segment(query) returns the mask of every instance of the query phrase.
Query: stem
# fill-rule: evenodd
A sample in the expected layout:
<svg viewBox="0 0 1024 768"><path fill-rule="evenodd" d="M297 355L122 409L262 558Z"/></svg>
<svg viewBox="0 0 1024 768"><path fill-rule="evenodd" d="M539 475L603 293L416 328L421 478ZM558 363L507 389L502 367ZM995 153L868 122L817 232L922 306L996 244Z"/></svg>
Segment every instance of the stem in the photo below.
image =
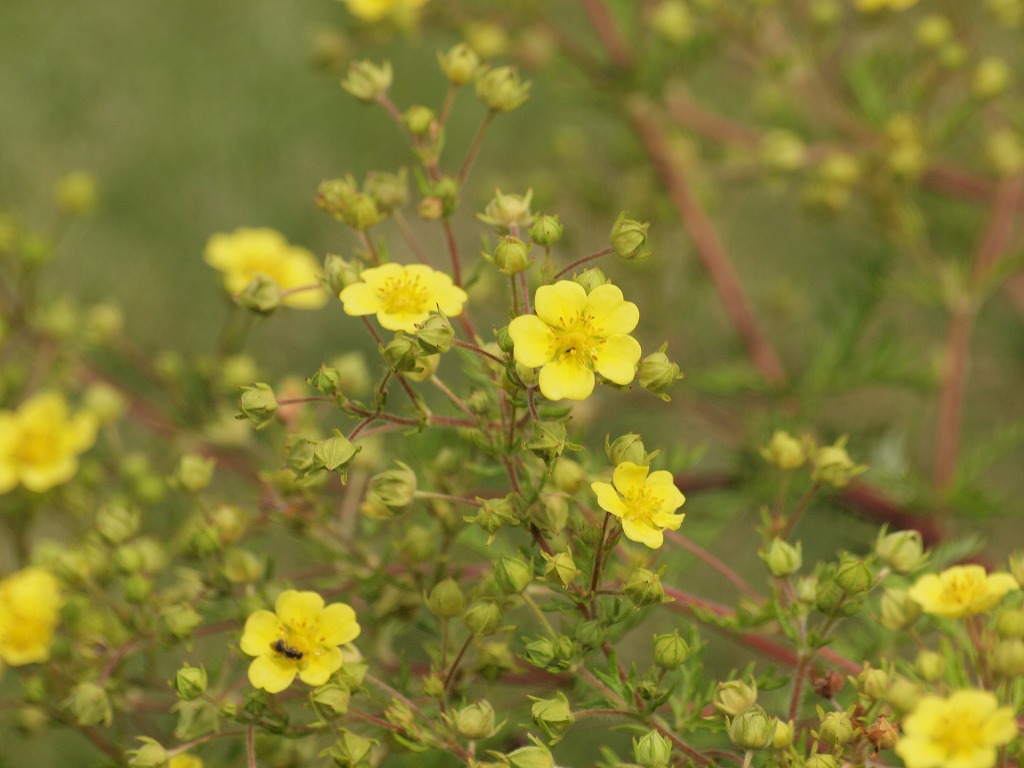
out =
<svg viewBox="0 0 1024 768"><path fill-rule="evenodd" d="M606 511L603 521L601 535L598 546L596 551L589 592L592 597L595 593L599 582L603 554L607 533L608 524L610 520L611 514Z"/></svg>
<svg viewBox="0 0 1024 768"><path fill-rule="evenodd" d="M405 218L402 214L400 210L395 210L392 215L405 241L413 251L418 261L425 264L430 265L430 261L414 236Z"/></svg>
<svg viewBox="0 0 1024 768"><path fill-rule="evenodd" d="M476 419L476 416L462 400L435 375L432 375L430 380L432 384L440 390L461 411L471 418Z"/></svg>
<svg viewBox="0 0 1024 768"><path fill-rule="evenodd" d="M462 281L461 266L457 243L454 232L449 219L445 218L442 222L448 248L453 275L453 280L456 286L462 287Z"/></svg>
<svg viewBox="0 0 1024 768"><path fill-rule="evenodd" d="M470 498L436 492L422 491L418 490L414 492L414 498L427 499L434 499L450 501L461 504L475 507L479 506L478 502Z"/></svg>
<svg viewBox="0 0 1024 768"><path fill-rule="evenodd" d="M809 668L813 658L812 654L803 654L799 657L799 661L794 676L794 686L791 698L788 716L788 720L795 721L797 717L804 682Z"/></svg>
<svg viewBox="0 0 1024 768"><path fill-rule="evenodd" d="M485 134L494 118L495 114L493 111L488 111L483 120L471 145L464 162L458 174L457 179L460 185L464 182L470 170L482 143Z"/></svg>
<svg viewBox="0 0 1024 768"><path fill-rule="evenodd" d="M247 730L247 744L248 768L257 768L254 744L254 727L250 726Z"/></svg>
<svg viewBox="0 0 1024 768"><path fill-rule="evenodd" d="M538 618L547 633L553 638L557 638L558 636L544 614L534 600L524 591L520 596L526 604Z"/></svg>
<svg viewBox="0 0 1024 768"><path fill-rule="evenodd" d="M615 68L623 70L630 70L634 64L629 43L623 37L610 11L602 0L581 0L581 4L596 34Z"/></svg>
<svg viewBox="0 0 1024 768"><path fill-rule="evenodd" d="M506 361L474 344L464 342L454 337L451 344L474 352L504 366L506 365Z"/></svg>
<svg viewBox="0 0 1024 768"><path fill-rule="evenodd" d="M574 261L554 275L553 278L556 279L574 270L576 267L609 254L615 250L611 247L608 247L602 250L580 258Z"/></svg>
<svg viewBox="0 0 1024 768"><path fill-rule="evenodd" d="M781 538L785 539L795 526L805 508L812 497L820 487L819 483L815 482L801 498L798 503L793 513L786 522L779 534Z"/></svg>
<svg viewBox="0 0 1024 768"><path fill-rule="evenodd" d="M447 693L454 678L454 675L460 663L473 640L472 633L464 642L452 663L446 676L443 685L443 691Z"/></svg>

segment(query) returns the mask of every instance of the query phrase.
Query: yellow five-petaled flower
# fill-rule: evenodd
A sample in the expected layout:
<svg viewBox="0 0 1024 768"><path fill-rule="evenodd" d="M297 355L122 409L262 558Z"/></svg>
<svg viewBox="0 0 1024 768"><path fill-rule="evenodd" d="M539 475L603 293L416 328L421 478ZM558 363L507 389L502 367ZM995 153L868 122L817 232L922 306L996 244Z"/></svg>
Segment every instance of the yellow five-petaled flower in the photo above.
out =
<svg viewBox="0 0 1024 768"><path fill-rule="evenodd" d="M355 16L366 21L377 21L392 13L416 9L425 4L428 0L344 0L349 12Z"/></svg>
<svg viewBox="0 0 1024 768"><path fill-rule="evenodd" d="M95 440L97 425L97 418L86 410L70 415L66 400L60 393L51 391L37 394L26 401L14 412L0 410L0 493L8 492L19 484L31 491L42 492L72 479L78 467L78 455L92 446Z"/></svg>
<svg viewBox="0 0 1024 768"><path fill-rule="evenodd" d="M986 611L998 604L1006 593L1020 588L1015 578L1007 573L988 574L981 565L952 566L939 574L928 574L920 577L907 594L927 613L950 618L957 618Z"/></svg>
<svg viewBox="0 0 1024 768"><path fill-rule="evenodd" d="M582 286L572 281L560 281L554 284L540 287L536 293L536 314L523 315L512 320L507 330L514 343L514 358L522 365L541 369L538 382L541 393L550 400L566 399L583 400L591 394L595 385L595 372L618 385L627 385L633 380L641 352L640 344L628 334L636 327L640 316L637 306L624 300L620 289L610 284L598 286L588 294Z"/></svg>
<svg viewBox="0 0 1024 768"><path fill-rule="evenodd" d="M49 657L53 634L58 622L61 600L57 578L46 569L39 567L27 567L0 579L0 661L11 666L17 666L46 661Z"/></svg>
<svg viewBox="0 0 1024 768"><path fill-rule="evenodd" d="M998 699L989 691L967 689L953 692L948 698L925 696L920 700L912 713L903 721L903 735L896 746L896 750L908 768L991 768L996 762L998 748L1012 741L1019 731L1012 707L999 707Z"/></svg>
<svg viewBox="0 0 1024 768"><path fill-rule="evenodd" d="M288 590L281 593L275 604L275 611L259 610L250 615L246 622L240 646L244 653L256 657L249 666L248 676L252 686L274 693L287 689L297 675L304 682L313 686L322 686L343 665L343 657L339 646L353 641L360 633L354 610L345 603L334 603L325 606L323 598L315 592Z"/></svg>
<svg viewBox="0 0 1024 768"><path fill-rule="evenodd" d="M650 467L626 461L617 465L613 473L613 483L593 482L591 487L596 495L600 507L620 519L624 533L631 540L642 543L653 549L661 546L664 540L663 529L677 530L686 515L674 513L685 501L685 497L676 487L670 472L661 470L648 474Z"/></svg>
<svg viewBox="0 0 1024 768"><path fill-rule="evenodd" d="M285 294L282 299L283 305L300 309L315 309L326 305L327 295L318 284L320 268L313 254L306 249L289 244L281 233L269 228L240 228L231 233L217 233L210 237L205 250L205 261L212 267L224 273L225 290L233 296L240 294L256 276L262 275L274 281Z"/></svg>
<svg viewBox="0 0 1024 768"><path fill-rule="evenodd" d="M419 264L405 266L394 263L362 270L362 281L347 286L339 293L345 313L352 316L376 315L379 323L388 330L414 332L416 325L425 321L432 311L439 311L448 316L459 315L468 297L464 290L455 285L447 274Z"/></svg>

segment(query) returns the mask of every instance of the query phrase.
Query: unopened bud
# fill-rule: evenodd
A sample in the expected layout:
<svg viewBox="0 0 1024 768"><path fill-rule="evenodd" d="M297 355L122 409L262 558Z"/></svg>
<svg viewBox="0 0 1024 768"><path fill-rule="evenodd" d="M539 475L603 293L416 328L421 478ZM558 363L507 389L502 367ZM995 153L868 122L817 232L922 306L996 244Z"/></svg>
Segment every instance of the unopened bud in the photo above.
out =
<svg viewBox="0 0 1024 768"><path fill-rule="evenodd" d="M867 667L857 675L855 681L858 692L866 699L873 702L883 700L891 682L890 676L885 670Z"/></svg>
<svg viewBox="0 0 1024 768"><path fill-rule="evenodd" d="M672 744L670 740L657 731L651 730L638 739L633 738L633 749L635 762L644 768L666 768L671 764L672 750Z"/></svg>
<svg viewBox="0 0 1024 768"><path fill-rule="evenodd" d="M915 623L922 613L922 609L920 605L910 598L906 590L894 589L886 589L882 596L880 621L885 628L895 631L908 629Z"/></svg>
<svg viewBox="0 0 1024 768"><path fill-rule="evenodd" d="M633 433L627 433L610 442L607 434L605 441L605 452L610 462L615 466L627 462L642 466L649 464L649 458L640 435Z"/></svg>
<svg viewBox="0 0 1024 768"><path fill-rule="evenodd" d="M512 67L504 66L490 69L478 76L476 83L476 95L491 112L510 112L522 105L528 99L531 83L520 81L518 71Z"/></svg>
<svg viewBox="0 0 1024 768"><path fill-rule="evenodd" d="M920 532L916 530L909 530L887 533L883 529L878 538L875 545L875 553L884 564L897 573L907 573L919 567L925 561L923 541Z"/></svg>
<svg viewBox="0 0 1024 768"><path fill-rule="evenodd" d="M492 705L486 700L482 699L474 703L460 709L455 712L452 718L452 723L457 733L464 738L472 740L480 740L489 738L496 733L496 725L495 712Z"/></svg>
<svg viewBox="0 0 1024 768"><path fill-rule="evenodd" d="M690 651L688 644L679 634L677 629L671 634L655 635L654 640L654 661L657 666L663 669L670 670L678 669L688 658Z"/></svg>
<svg viewBox="0 0 1024 768"><path fill-rule="evenodd" d="M530 208L533 192L531 188L525 195L511 194L503 194L499 188L494 197L486 204L483 214L477 214L477 219L504 232L508 232L513 228L523 229L529 226L532 218Z"/></svg>
<svg viewBox="0 0 1024 768"><path fill-rule="evenodd" d="M460 43L437 55L439 64L445 76L453 86L461 86L473 80L476 75L480 65L480 58L471 47L464 43Z"/></svg>
<svg viewBox="0 0 1024 768"><path fill-rule="evenodd" d="M580 285L589 294L596 288L602 285L608 284L611 282L603 272L603 271L595 267L574 275L573 281Z"/></svg>
<svg viewBox="0 0 1024 768"><path fill-rule="evenodd" d="M84 682L77 685L73 688L70 695L63 705L71 711L77 723L82 726L109 726L113 718L113 709L109 698L105 690L99 685L89 682Z"/></svg>
<svg viewBox="0 0 1024 768"><path fill-rule="evenodd" d="M799 439L782 430L775 430L767 446L760 449L761 456L769 463L781 469L790 470L801 467L807 461L807 449L805 441Z"/></svg>
<svg viewBox="0 0 1024 768"><path fill-rule="evenodd" d="M501 627L502 615L500 607L496 602L489 600L484 600L472 604L463 614L463 620L468 628L477 636L484 636L493 634Z"/></svg>
<svg viewBox="0 0 1024 768"><path fill-rule="evenodd" d="M615 253L621 257L628 260L642 259L650 256L652 252L647 248L649 223L642 223L636 220L626 218L626 212L622 211L616 221L610 235L610 243Z"/></svg>
<svg viewBox="0 0 1024 768"><path fill-rule="evenodd" d="M501 239L493 254L490 258L498 269L503 274L510 276L523 272L532 265L533 260L530 256L530 245L516 237L506 236Z"/></svg>
<svg viewBox="0 0 1024 768"><path fill-rule="evenodd" d="M997 615L995 628L998 635L1003 638L1024 638L1024 609L1016 609L1004 608Z"/></svg>
<svg viewBox="0 0 1024 768"><path fill-rule="evenodd" d="M416 338L421 348L429 354L447 353L451 347L454 331L448 318L439 312L432 312L424 321L416 326Z"/></svg>
<svg viewBox="0 0 1024 768"><path fill-rule="evenodd" d="M216 462L213 458L209 458L194 454L185 454L181 458L175 475L175 479L179 486L193 493L197 493L207 487L211 481Z"/></svg>
<svg viewBox="0 0 1024 768"><path fill-rule="evenodd" d="M855 557L847 553L843 553L840 557L840 561L835 573L836 583L849 595L858 595L868 590L872 586L874 579L871 568L864 559Z"/></svg>
<svg viewBox="0 0 1024 768"><path fill-rule="evenodd" d="M401 511L409 507L413 502L417 486L417 479L415 473L410 466L400 461L395 461L396 467L375 475L370 481L370 491L374 493L386 507L393 511Z"/></svg>
<svg viewBox="0 0 1024 768"><path fill-rule="evenodd" d="M427 136L435 124L436 116L434 110L422 105L413 105L406 110L402 115L402 122L413 136Z"/></svg>
<svg viewBox="0 0 1024 768"><path fill-rule="evenodd" d="M577 579L581 572L574 562L571 552L566 551L550 555L542 552L545 562L543 573L544 578L553 583L559 583L566 588Z"/></svg>
<svg viewBox="0 0 1024 768"><path fill-rule="evenodd" d="M164 747L154 740L147 737L138 737L142 744L140 748L128 751L129 758L127 763L130 768L166 768L169 764L169 757Z"/></svg>
<svg viewBox="0 0 1024 768"><path fill-rule="evenodd" d="M741 712L756 705L757 701L757 689L756 682L751 678L750 683L740 680L732 680L719 683L716 687L713 703L717 709L728 715L736 716Z"/></svg>
<svg viewBox="0 0 1024 768"><path fill-rule="evenodd" d="M931 14L926 16L919 22L916 32L918 42L923 47L929 49L935 49L947 42L953 34L953 27L951 23L946 17L936 14Z"/></svg>
<svg viewBox="0 0 1024 768"><path fill-rule="evenodd" d="M330 757L339 768L368 768L370 755L373 745L378 743L343 728L338 731L338 738L325 752L326 756Z"/></svg>
<svg viewBox="0 0 1024 768"><path fill-rule="evenodd" d="M533 720L548 736L552 745L558 742L575 720L568 700L563 692L558 692L554 699L535 699L531 711Z"/></svg>
<svg viewBox="0 0 1024 768"><path fill-rule="evenodd" d="M1004 59L994 56L986 56L977 66L973 74L971 84L974 95L981 99L991 99L1005 91L1012 80L1012 71Z"/></svg>
<svg viewBox="0 0 1024 768"><path fill-rule="evenodd" d="M840 746L848 743L856 736L857 729L850 715L844 711L834 711L826 713L819 707L818 709L820 724L817 734L817 738L833 746Z"/></svg>
<svg viewBox="0 0 1024 768"><path fill-rule="evenodd" d="M277 400L273 390L269 384L260 382L243 388L240 403L241 418L246 418L253 422L258 430L273 422L278 406Z"/></svg>
<svg viewBox="0 0 1024 768"><path fill-rule="evenodd" d="M433 587L427 599L427 607L434 616L444 619L452 618L461 614L464 608L464 598L458 583L453 579L449 578L441 581Z"/></svg>
<svg viewBox="0 0 1024 768"><path fill-rule="evenodd" d="M319 185L315 201L318 207L340 220L341 220L348 208L359 191L355 179L350 175L345 177L326 180Z"/></svg>
<svg viewBox="0 0 1024 768"><path fill-rule="evenodd" d="M372 103L387 93L392 83L393 77L392 69L389 61L379 65L364 60L352 63L346 76L341 83L343 89L364 103Z"/></svg>
<svg viewBox="0 0 1024 768"><path fill-rule="evenodd" d="M280 286L271 278L262 274L257 274L234 299L237 304L243 308L257 314L268 315L280 307L283 298Z"/></svg>
<svg viewBox="0 0 1024 768"><path fill-rule="evenodd" d="M561 422L549 421L534 422L531 437L524 443L524 447L549 463L554 461L570 445L568 441L565 424Z"/></svg>
<svg viewBox="0 0 1024 768"><path fill-rule="evenodd" d="M564 232L564 226L557 215L542 214L535 217L529 229L529 236L532 242L542 247L548 248L561 240Z"/></svg>
<svg viewBox="0 0 1024 768"><path fill-rule="evenodd" d="M993 647L991 653L991 665L994 672L1008 679L1020 678L1024 673L1024 640L1017 638L999 640Z"/></svg>
<svg viewBox="0 0 1024 768"><path fill-rule="evenodd" d="M643 358L638 365L637 378L640 386L653 394L657 395L667 403L670 399L666 392L677 380L685 377L680 371L679 366L671 361L665 352L667 345L663 345L658 351Z"/></svg>
<svg viewBox="0 0 1024 768"><path fill-rule="evenodd" d="M812 754L803 764L803 768L839 768L839 764L835 757L828 753Z"/></svg>
<svg viewBox="0 0 1024 768"><path fill-rule="evenodd" d="M766 551L759 551L759 556L767 566L771 574L778 578L785 578L798 572L802 564L802 546L800 542L794 546L779 538L775 538L771 543Z"/></svg>
<svg viewBox="0 0 1024 768"><path fill-rule="evenodd" d="M772 718L775 725L775 730L771 745L774 750L784 750L792 746L794 739L794 728L793 721L783 721L777 718Z"/></svg>
<svg viewBox="0 0 1024 768"><path fill-rule="evenodd" d="M102 536L113 544L120 544L129 539L138 532L141 522L141 513L138 508L122 503L109 503L102 506L97 513L96 522L97 529Z"/></svg>
<svg viewBox="0 0 1024 768"><path fill-rule="evenodd" d="M505 497L492 499L476 499L481 505L476 515L463 517L465 521L478 524L481 528L489 534L488 543L492 542L496 532L506 526L519 525L520 519L513 503L514 493Z"/></svg>
<svg viewBox="0 0 1024 768"><path fill-rule="evenodd" d="M312 702L318 713L326 714L332 717L337 717L347 713L351 696L350 690L346 685L339 683L329 683L314 690L311 695Z"/></svg>
<svg viewBox="0 0 1024 768"><path fill-rule="evenodd" d="M557 768L554 760L549 750L542 746L536 745L520 748L508 754L505 758L510 768Z"/></svg>
<svg viewBox="0 0 1024 768"><path fill-rule="evenodd" d="M764 136L761 142L760 151L761 162L771 171L782 173L792 172L801 168L805 163L807 156L806 146L801 138L791 131L781 129L771 131Z"/></svg>
<svg viewBox="0 0 1024 768"><path fill-rule="evenodd" d="M886 701L899 713L905 713L913 711L917 706L924 692L921 686L903 677L896 677L891 684L886 697Z"/></svg>
<svg viewBox="0 0 1024 768"><path fill-rule="evenodd" d="M494 573L495 583L502 592L509 595L522 593L533 580L533 568L532 563L528 563L519 557L502 556L494 567Z"/></svg>
<svg viewBox="0 0 1024 768"><path fill-rule="evenodd" d="M327 254L324 265L324 281L329 291L334 294L340 293L345 287L361 281L358 268L354 263L348 261L336 254Z"/></svg>
<svg viewBox="0 0 1024 768"><path fill-rule="evenodd" d="M403 206L408 198L408 186L406 169L402 168L398 174L378 172L372 173L368 175L365 186L366 191L375 201L381 211L388 213Z"/></svg>
<svg viewBox="0 0 1024 768"><path fill-rule="evenodd" d="M354 445L343 435L336 431L333 437L313 443L313 454L312 461L314 467L331 472L339 470L344 471L361 448Z"/></svg>
<svg viewBox="0 0 1024 768"><path fill-rule="evenodd" d="M54 198L58 208L63 213L79 216L89 214L95 209L98 197L96 179L86 171L75 171L63 176L56 184L54 190Z"/></svg>
<svg viewBox="0 0 1024 768"><path fill-rule="evenodd" d="M855 464L849 456L845 448L846 436L839 439L834 445L821 447L816 450L812 458L812 479L816 482L838 489L847 486L853 478L868 470L868 466Z"/></svg>
<svg viewBox="0 0 1024 768"><path fill-rule="evenodd" d="M193 667L187 663L176 672L173 686L179 697L184 700L189 701L199 698L206 691L208 680L206 670L202 667Z"/></svg>
<svg viewBox="0 0 1024 768"><path fill-rule="evenodd" d="M738 713L728 724L728 735L733 744L744 750L758 750L767 748L772 744L775 728L775 723L761 707L753 706Z"/></svg>

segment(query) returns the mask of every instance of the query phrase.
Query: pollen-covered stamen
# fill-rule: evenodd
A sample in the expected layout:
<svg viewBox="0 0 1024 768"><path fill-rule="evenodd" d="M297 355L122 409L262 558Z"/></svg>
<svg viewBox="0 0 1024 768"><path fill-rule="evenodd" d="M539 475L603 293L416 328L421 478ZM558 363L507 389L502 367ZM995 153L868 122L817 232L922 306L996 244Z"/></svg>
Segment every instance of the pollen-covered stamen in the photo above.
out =
<svg viewBox="0 0 1024 768"><path fill-rule="evenodd" d="M421 280L419 276L406 274L400 277L392 277L385 280L383 284L377 290L377 294L386 312L390 314L418 314L429 310L428 300L430 296L430 290Z"/></svg>
<svg viewBox="0 0 1024 768"><path fill-rule="evenodd" d="M554 334L553 343L554 353L552 357L560 360L568 357L574 360L579 365L591 368L597 359L597 352L600 346L604 343L605 339L597 335L593 325L593 317L578 312L576 316L567 321L563 318L559 318L561 327L552 329Z"/></svg>
<svg viewBox="0 0 1024 768"><path fill-rule="evenodd" d="M662 506L664 499L656 495L645 487L634 493L624 494L624 502L626 509L623 519L650 523L655 513Z"/></svg>

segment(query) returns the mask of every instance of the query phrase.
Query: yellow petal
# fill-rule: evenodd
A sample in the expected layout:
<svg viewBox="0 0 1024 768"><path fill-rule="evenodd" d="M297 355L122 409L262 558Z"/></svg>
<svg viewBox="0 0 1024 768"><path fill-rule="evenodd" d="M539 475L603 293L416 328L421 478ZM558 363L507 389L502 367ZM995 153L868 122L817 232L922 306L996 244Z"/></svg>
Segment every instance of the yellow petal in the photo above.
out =
<svg viewBox="0 0 1024 768"><path fill-rule="evenodd" d="M376 267L363 270L360 275L365 283L376 289L384 285L389 280L397 280L402 278L405 274L406 269L400 265L392 262Z"/></svg>
<svg viewBox="0 0 1024 768"><path fill-rule="evenodd" d="M659 470L650 474L646 481L648 490L658 497L662 499L662 503L657 511L664 513L672 513L686 501L684 495L678 490L671 473L664 470Z"/></svg>
<svg viewBox="0 0 1024 768"><path fill-rule="evenodd" d="M257 656L268 654L272 643L281 638L285 630L281 621L275 613L265 610L258 610L250 615L246 622L240 644L241 650L248 655Z"/></svg>
<svg viewBox="0 0 1024 768"><path fill-rule="evenodd" d="M286 590L280 594L275 604L275 611L281 622L291 629L299 629L311 626L319 620L324 604L323 598L317 593L309 591Z"/></svg>
<svg viewBox="0 0 1024 768"><path fill-rule="evenodd" d="M535 299L536 313L542 321L553 327L562 328L575 317L584 310L587 302L587 295L585 289L577 283L570 281L560 281L552 285L541 286L537 291Z"/></svg>
<svg viewBox="0 0 1024 768"><path fill-rule="evenodd" d="M649 467L644 465L638 465L632 462L626 461L616 465L613 474L613 483L616 489L626 497L639 495L645 488Z"/></svg>
<svg viewBox="0 0 1024 768"><path fill-rule="evenodd" d="M21 470L21 481L25 488L34 492L41 493L57 485L63 484L73 477L78 467L77 459L73 456L54 456L48 464L42 465L22 465Z"/></svg>
<svg viewBox="0 0 1024 768"><path fill-rule="evenodd" d="M449 317L461 314L463 306L468 299L468 296L464 290L452 284L449 278L446 284L436 289L433 294L433 299L440 311Z"/></svg>
<svg viewBox="0 0 1024 768"><path fill-rule="evenodd" d="M334 603L327 606L320 615L320 640L323 645L330 646L336 646L351 642L360 634L361 629L356 620L356 613L349 605L342 603Z"/></svg>
<svg viewBox="0 0 1024 768"><path fill-rule="evenodd" d="M664 539L662 532L650 526L639 523L633 520L623 519L622 522L623 531L627 537L633 541L644 544L650 548L656 549L662 546Z"/></svg>
<svg viewBox="0 0 1024 768"><path fill-rule="evenodd" d="M429 311L392 313L381 311L377 311L377 319L383 328L390 330L399 331L415 332L415 326L424 321L429 317Z"/></svg>
<svg viewBox="0 0 1024 768"><path fill-rule="evenodd" d="M297 673L297 669L294 661L274 655L268 655L259 657L253 660L248 669L248 677L250 682L254 687L265 690L270 693L275 693L285 690L293 681Z"/></svg>
<svg viewBox="0 0 1024 768"><path fill-rule="evenodd" d="M984 724L981 736L986 743L999 746L1010 743L1018 734L1019 728L1012 709L1008 707L1002 707L990 715Z"/></svg>
<svg viewBox="0 0 1024 768"><path fill-rule="evenodd" d="M611 484L600 482L595 482L591 484L591 488L597 497L598 505L606 511L620 518L625 515L627 510L625 505L621 498Z"/></svg>
<svg viewBox="0 0 1024 768"><path fill-rule="evenodd" d="M622 292L617 286L606 284L597 287L588 295L586 313L592 317L593 327L600 336L627 335L636 328L639 320L639 310L634 303L624 301Z"/></svg>
<svg viewBox="0 0 1024 768"><path fill-rule="evenodd" d="M943 765L947 756L946 751L934 742L926 738L918 738L907 736L902 736L894 749L904 761L906 768L936 768Z"/></svg>
<svg viewBox="0 0 1024 768"><path fill-rule="evenodd" d="M381 310L382 304L376 290L369 283L363 282L361 283L354 283L346 287L340 292L339 297L343 303L343 311L350 316L360 316L375 314Z"/></svg>
<svg viewBox="0 0 1024 768"><path fill-rule="evenodd" d="M514 343L514 356L517 362L528 367L539 367L550 361L553 353L553 343L554 335L550 327L534 314L517 317L512 320L508 327L508 332Z"/></svg>
<svg viewBox="0 0 1024 768"><path fill-rule="evenodd" d="M538 380L539 387L543 395L550 400L568 399L579 400L585 399L593 392L595 381L593 372L571 358L566 358L562 360L549 362L542 367Z"/></svg>
<svg viewBox="0 0 1024 768"><path fill-rule="evenodd" d="M685 517L685 514L673 514L662 512L657 512L652 515L651 520L653 524L663 529L678 530Z"/></svg>
<svg viewBox="0 0 1024 768"><path fill-rule="evenodd" d="M312 655L305 667L299 671L299 676L302 681L312 686L320 686L325 684L331 676L335 672L342 666L343 661L340 649L334 646L322 648Z"/></svg>
<svg viewBox="0 0 1024 768"><path fill-rule="evenodd" d="M594 364L596 371L610 381L620 385L627 385L634 379L636 366L642 354L640 344L630 336L620 335L608 337L598 348Z"/></svg>

